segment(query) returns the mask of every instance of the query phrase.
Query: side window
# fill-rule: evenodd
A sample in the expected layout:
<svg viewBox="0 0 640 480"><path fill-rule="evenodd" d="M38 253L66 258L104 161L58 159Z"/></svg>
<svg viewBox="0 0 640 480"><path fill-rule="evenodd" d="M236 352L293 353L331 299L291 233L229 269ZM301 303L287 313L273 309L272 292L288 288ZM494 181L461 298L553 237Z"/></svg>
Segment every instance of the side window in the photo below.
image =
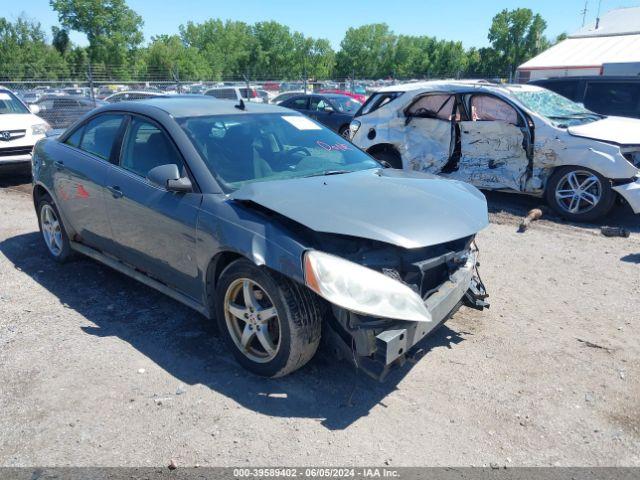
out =
<svg viewBox="0 0 640 480"><path fill-rule="evenodd" d="M305 97L297 97L299 98L294 98L287 101L287 107L299 110L303 110L307 109L307 98Z"/></svg>
<svg viewBox="0 0 640 480"><path fill-rule="evenodd" d="M67 144L74 147L79 147L83 132L84 132L84 125L83 125L78 128L69 136L65 142Z"/></svg>
<svg viewBox="0 0 640 480"><path fill-rule="evenodd" d="M596 112L606 114L635 113L640 112L640 83L604 82L594 82L588 84L585 99L585 107Z"/></svg>
<svg viewBox="0 0 640 480"><path fill-rule="evenodd" d="M330 106L328 102L320 97L312 97L310 100L309 110L313 111L317 111L321 112L326 110L325 109L329 106Z"/></svg>
<svg viewBox="0 0 640 480"><path fill-rule="evenodd" d="M235 90L231 88L226 88L228 89L219 89L210 91L208 94L209 95L219 99L226 99L235 100L237 97Z"/></svg>
<svg viewBox="0 0 640 480"><path fill-rule="evenodd" d="M515 109L507 103L493 96L487 95L473 95L470 102L472 121L497 121L511 124L518 125L518 115Z"/></svg>
<svg viewBox="0 0 640 480"><path fill-rule="evenodd" d="M104 159L108 160L119 129L123 119L122 115L105 114L96 117L86 124L84 128L84 134L78 148Z"/></svg>
<svg viewBox="0 0 640 480"><path fill-rule="evenodd" d="M172 142L160 128L153 124L135 116L131 122L125 136L120 162L120 166L145 178L149 171L154 167L167 164L175 164L183 173L183 162Z"/></svg>
<svg viewBox="0 0 640 480"><path fill-rule="evenodd" d="M454 106L455 104L455 96L444 94L434 94L421 97L410 106L407 110L407 115L429 118L435 118L448 121L452 120Z"/></svg>

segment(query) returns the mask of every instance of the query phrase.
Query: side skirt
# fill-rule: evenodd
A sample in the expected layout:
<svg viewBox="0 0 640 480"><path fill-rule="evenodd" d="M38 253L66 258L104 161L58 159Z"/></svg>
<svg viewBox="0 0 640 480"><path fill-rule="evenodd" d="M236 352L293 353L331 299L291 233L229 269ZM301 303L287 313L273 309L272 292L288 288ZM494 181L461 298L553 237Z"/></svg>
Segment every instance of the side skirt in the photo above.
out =
<svg viewBox="0 0 640 480"><path fill-rule="evenodd" d="M209 309L191 298L179 292L135 269L111 257L80 243L76 242L70 241L71 248L86 256L91 258L152 288L191 308L204 315L205 317L210 318Z"/></svg>

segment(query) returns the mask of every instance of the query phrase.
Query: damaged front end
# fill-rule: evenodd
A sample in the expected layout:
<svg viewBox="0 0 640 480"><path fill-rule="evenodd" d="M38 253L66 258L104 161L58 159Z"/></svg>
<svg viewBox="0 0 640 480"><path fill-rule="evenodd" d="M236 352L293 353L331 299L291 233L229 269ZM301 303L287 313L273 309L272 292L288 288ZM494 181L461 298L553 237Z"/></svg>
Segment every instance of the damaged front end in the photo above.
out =
<svg viewBox="0 0 640 480"><path fill-rule="evenodd" d="M321 244L324 251L335 249L341 252L341 257L349 260L381 274L410 289L417 297L428 314L423 318L412 320L403 320L385 317L383 307L373 314L359 312L340 306L328 299L326 316L327 326L323 334L337 354L344 359L355 362L357 366L376 379L382 380L393 366L402 363L416 353L418 343L445 321L463 305L481 310L489 307L486 290L478 272L478 250L472 236L425 248L407 249L377 242L332 235L319 235L322 239Z"/></svg>

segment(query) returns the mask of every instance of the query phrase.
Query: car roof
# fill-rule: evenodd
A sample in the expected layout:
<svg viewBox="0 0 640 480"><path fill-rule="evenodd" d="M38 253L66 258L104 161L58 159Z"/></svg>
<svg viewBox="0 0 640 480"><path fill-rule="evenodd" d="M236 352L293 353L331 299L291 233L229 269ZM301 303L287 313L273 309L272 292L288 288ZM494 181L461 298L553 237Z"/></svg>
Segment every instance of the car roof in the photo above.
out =
<svg viewBox="0 0 640 480"><path fill-rule="evenodd" d="M161 96L154 98L118 103L103 107L100 111L116 110L123 111L130 111L134 113L148 113L150 109L160 110L176 118L216 115L230 115L248 113L281 113L294 114L291 110L269 104L248 102L244 102L245 110L236 108L237 103L233 100L221 100L210 96L189 94L191 95L184 95Z"/></svg>
<svg viewBox="0 0 640 480"><path fill-rule="evenodd" d="M611 82L609 81L624 82L640 82L640 76L607 75L592 75L590 76L575 76L553 77L532 80L528 83L534 84L550 81L556 82L557 81L580 81L584 80L597 81L604 81Z"/></svg>
<svg viewBox="0 0 640 480"><path fill-rule="evenodd" d="M507 94L517 91L539 91L545 89L529 84L499 84L481 80L440 80L436 81L432 81L416 82L389 86L378 89L375 93L394 92L411 92L415 94L434 92L463 93L472 92L500 93Z"/></svg>

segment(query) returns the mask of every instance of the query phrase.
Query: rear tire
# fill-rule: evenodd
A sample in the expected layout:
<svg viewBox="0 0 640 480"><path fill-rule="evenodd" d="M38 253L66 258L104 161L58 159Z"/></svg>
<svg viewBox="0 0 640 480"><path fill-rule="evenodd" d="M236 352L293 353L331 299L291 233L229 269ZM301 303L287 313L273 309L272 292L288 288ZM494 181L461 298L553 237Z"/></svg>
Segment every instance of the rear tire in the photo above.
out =
<svg viewBox="0 0 640 480"><path fill-rule="evenodd" d="M590 222L606 215L611 209L615 203L616 195L611 186L611 182L598 173L585 167L570 166L557 169L548 181L545 193L547 202L559 215L568 220L578 222Z"/></svg>
<svg viewBox="0 0 640 480"><path fill-rule="evenodd" d="M280 377L292 372L306 364L314 355L319 345L321 334L321 315L317 299L311 291L279 274L257 266L245 259L234 261L224 269L216 285L215 298L216 318L221 335L236 359L244 368L258 375L268 377Z"/></svg>
<svg viewBox="0 0 640 480"><path fill-rule="evenodd" d="M75 253L71 248L69 239L65 228L57 208L55 204L49 195L44 195L39 199L37 211L39 227L44 243L51 258L60 263L64 263L75 257Z"/></svg>
<svg viewBox="0 0 640 480"><path fill-rule="evenodd" d="M373 153L371 155L385 166L389 166L389 168L402 169L403 167L401 156L394 150L381 150Z"/></svg>

